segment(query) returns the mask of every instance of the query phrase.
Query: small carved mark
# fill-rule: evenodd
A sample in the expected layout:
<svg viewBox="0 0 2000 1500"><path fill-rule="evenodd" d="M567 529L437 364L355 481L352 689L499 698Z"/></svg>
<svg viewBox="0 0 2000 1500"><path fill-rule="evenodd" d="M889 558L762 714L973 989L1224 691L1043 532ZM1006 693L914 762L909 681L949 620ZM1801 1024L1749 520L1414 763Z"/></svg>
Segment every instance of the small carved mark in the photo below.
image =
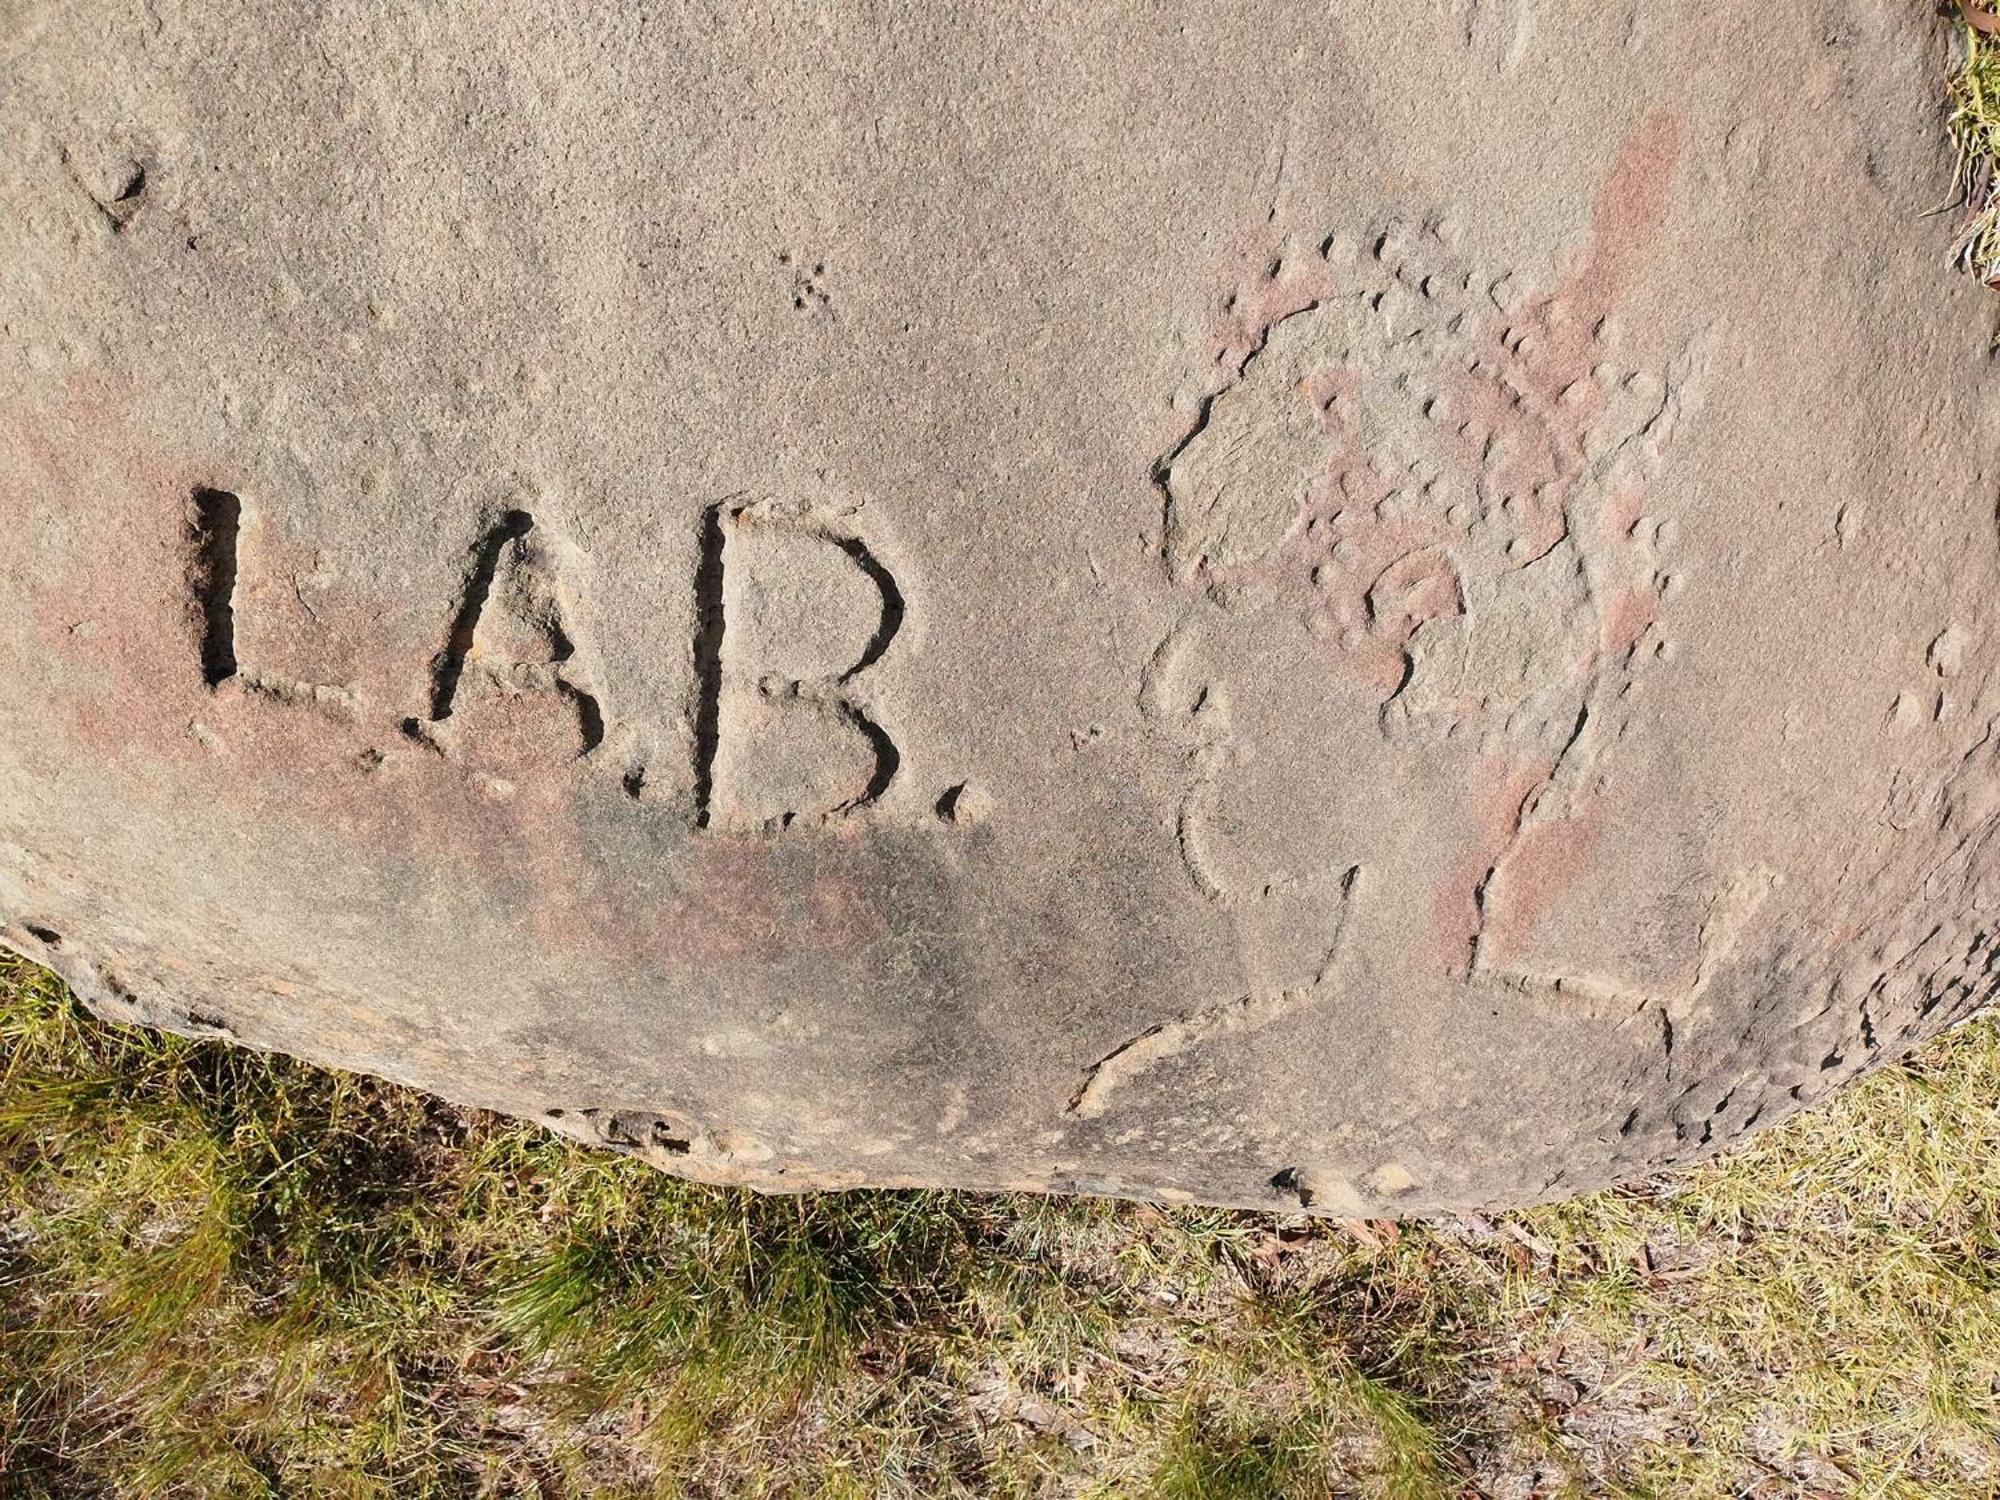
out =
<svg viewBox="0 0 2000 1500"><path fill-rule="evenodd" d="M983 820L992 810L992 797L980 787L970 782L959 782L946 789L935 804L935 813L940 821L953 826L966 826Z"/></svg>
<svg viewBox="0 0 2000 1500"><path fill-rule="evenodd" d="M241 503L236 495L220 489L198 487L191 492L192 519L190 528L194 554L190 575L201 620L201 663L204 682L213 689L236 674L234 596L237 582Z"/></svg>
<svg viewBox="0 0 2000 1500"><path fill-rule="evenodd" d="M778 264L791 272L791 305L794 312L808 316L822 314L834 316L831 298L823 285L827 267L821 260L808 263L796 258L788 251L780 251L777 257Z"/></svg>
<svg viewBox="0 0 2000 1500"><path fill-rule="evenodd" d="M141 205L149 184L149 168L143 160L114 153L107 159L89 151L82 160L65 148L60 155L73 181L97 210L112 235L123 234ZM94 163L86 158L97 156Z"/></svg>
<svg viewBox="0 0 2000 1500"><path fill-rule="evenodd" d="M676 1157L693 1154L696 1136L683 1127L659 1116L639 1112L587 1108L578 1112L598 1142L614 1149L633 1151L651 1149ZM553 1121L565 1120L567 1112L559 1107L543 1111L544 1118Z"/></svg>
<svg viewBox="0 0 2000 1500"><path fill-rule="evenodd" d="M1301 1208L1308 1208L1313 1204L1314 1194L1296 1167L1285 1167L1269 1179L1268 1186L1277 1193L1294 1198Z"/></svg>

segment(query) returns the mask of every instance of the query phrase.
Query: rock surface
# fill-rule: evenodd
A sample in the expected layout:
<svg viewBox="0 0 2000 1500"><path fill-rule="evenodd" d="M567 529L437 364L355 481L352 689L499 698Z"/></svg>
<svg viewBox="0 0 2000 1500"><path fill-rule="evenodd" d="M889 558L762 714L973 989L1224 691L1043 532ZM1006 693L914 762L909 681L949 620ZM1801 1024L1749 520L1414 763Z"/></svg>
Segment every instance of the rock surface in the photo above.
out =
<svg viewBox="0 0 2000 1500"><path fill-rule="evenodd" d="M59 969L102 1014L361 1068L627 1150L691 1177L780 1189L868 1183L1015 1187L1377 1215L1544 1199L1652 1171L1781 1115L1974 1008L1993 991L2000 793L1993 303L1949 269L1942 22L1886 0L1699 7L1654 0L1446 0L1324 9L1260 0L1187 7L264 5L26 0L0 23L0 940Z"/></svg>

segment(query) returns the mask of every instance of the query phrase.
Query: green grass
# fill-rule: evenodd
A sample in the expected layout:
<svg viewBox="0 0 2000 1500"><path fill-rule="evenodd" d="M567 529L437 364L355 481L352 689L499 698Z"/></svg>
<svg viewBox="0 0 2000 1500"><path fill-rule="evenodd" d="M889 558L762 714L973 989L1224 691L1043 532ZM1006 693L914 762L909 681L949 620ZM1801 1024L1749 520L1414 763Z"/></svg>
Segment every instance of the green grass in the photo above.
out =
<svg viewBox="0 0 2000 1500"><path fill-rule="evenodd" d="M676 1182L629 1161L382 1083L94 1021L43 972L8 958L0 975L0 1495L1042 1496L1868 1495L1989 1496L2000 1479L2000 1023L1983 1019L1730 1154L1669 1182L1494 1219L1355 1226L1079 1201L894 1191L770 1199Z"/></svg>

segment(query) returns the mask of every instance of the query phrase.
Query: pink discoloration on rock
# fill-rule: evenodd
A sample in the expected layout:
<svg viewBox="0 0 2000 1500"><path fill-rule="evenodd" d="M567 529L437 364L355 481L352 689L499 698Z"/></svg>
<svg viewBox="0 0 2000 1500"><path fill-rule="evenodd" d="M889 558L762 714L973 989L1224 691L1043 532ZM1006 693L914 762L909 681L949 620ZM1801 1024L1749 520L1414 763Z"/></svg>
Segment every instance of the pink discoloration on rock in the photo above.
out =
<svg viewBox="0 0 2000 1500"><path fill-rule="evenodd" d="M1557 290L1489 321L1473 369L1445 372L1450 387L1475 420L1466 438L1467 453L1496 460L1488 484L1516 520L1523 544L1511 558L1519 566L1545 554L1566 533L1568 500L1590 467L1583 440L1605 413L1605 393L1594 372L1601 345L1600 329L1656 241L1680 148L1680 122L1665 110L1655 112L1628 137L1594 203L1588 239ZM1626 490L1616 500L1619 515L1630 505L1632 514L1622 527L1628 534L1643 498Z"/></svg>
<svg viewBox="0 0 2000 1500"><path fill-rule="evenodd" d="M1343 420L1335 408L1340 400L1354 401L1364 391L1367 377L1364 371L1352 365L1342 365L1309 373L1299 384L1299 393L1319 414L1322 428L1329 432L1339 431Z"/></svg>
<svg viewBox="0 0 2000 1500"><path fill-rule="evenodd" d="M1478 943L1478 958L1483 964L1504 965L1517 959L1527 948L1538 922L1556 906L1588 867L1598 845L1604 821L1604 804L1593 798L1578 812L1533 823L1521 830L1489 876Z"/></svg>
<svg viewBox="0 0 2000 1500"><path fill-rule="evenodd" d="M1633 540L1635 529L1643 512L1646 491L1637 486L1630 486L1615 493L1605 505L1599 517L1600 537L1605 544L1617 546L1626 544Z"/></svg>
<svg viewBox="0 0 2000 1500"><path fill-rule="evenodd" d="M1432 896L1429 927L1433 954L1454 970L1469 969L1474 960L1482 929L1481 895L1483 886L1519 831L1528 802L1554 771L1551 761L1521 763L1487 756L1475 768L1467 812L1468 832L1460 853L1446 869Z"/></svg>
<svg viewBox="0 0 2000 1500"><path fill-rule="evenodd" d="M1565 288L1578 299L1588 314L1601 317L1608 313L1643 268L1665 217L1669 194L1682 151L1682 122L1677 113L1665 106L1654 109L1624 141L1605 183L1594 201L1590 236Z"/></svg>
<svg viewBox="0 0 2000 1500"><path fill-rule="evenodd" d="M1262 346L1273 326L1310 308L1337 290L1338 282L1333 270L1318 256L1285 257L1267 225L1250 236L1240 253L1238 278L1208 327L1208 339L1215 369L1228 376L1239 375L1251 355Z"/></svg>
<svg viewBox="0 0 2000 1500"><path fill-rule="evenodd" d="M1618 657L1631 650L1657 616L1659 600L1655 589L1634 587L1620 590L1603 603L1601 610L1601 642L1603 651L1608 655Z"/></svg>

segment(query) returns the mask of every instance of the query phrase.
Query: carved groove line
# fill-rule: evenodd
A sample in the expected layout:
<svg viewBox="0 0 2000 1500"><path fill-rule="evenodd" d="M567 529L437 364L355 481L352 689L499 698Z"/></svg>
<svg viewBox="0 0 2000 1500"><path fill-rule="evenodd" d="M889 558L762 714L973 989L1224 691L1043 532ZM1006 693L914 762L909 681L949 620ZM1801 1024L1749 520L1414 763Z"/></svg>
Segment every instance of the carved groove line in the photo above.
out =
<svg viewBox="0 0 2000 1500"><path fill-rule="evenodd" d="M712 818L715 762L719 746L723 676L722 646L725 627L723 569L725 537L720 504L703 512L695 581L696 623L694 654L698 694L694 722L695 823L698 828L707 828Z"/></svg>
<svg viewBox="0 0 2000 1500"><path fill-rule="evenodd" d="M235 644L234 597L237 582L241 505L237 495L218 489L203 487L193 490L194 587L202 621L200 657L204 682L212 689L236 675L237 667Z"/></svg>
<svg viewBox="0 0 2000 1500"><path fill-rule="evenodd" d="M847 683L880 660L901 629L906 606L901 592L890 572L859 538L826 535L825 539L848 555L879 591L882 598L882 616L875 633L856 662L841 674L839 681ZM880 730L870 723L870 731L880 735ZM892 762L896 757L892 747L890 754Z"/></svg>
<svg viewBox="0 0 2000 1500"><path fill-rule="evenodd" d="M473 565L469 573L459 608L434 666L431 720L440 721L450 718L459 683L473 648L477 627L507 547L528 535L534 524L530 514L519 509L508 511L475 548Z"/></svg>

